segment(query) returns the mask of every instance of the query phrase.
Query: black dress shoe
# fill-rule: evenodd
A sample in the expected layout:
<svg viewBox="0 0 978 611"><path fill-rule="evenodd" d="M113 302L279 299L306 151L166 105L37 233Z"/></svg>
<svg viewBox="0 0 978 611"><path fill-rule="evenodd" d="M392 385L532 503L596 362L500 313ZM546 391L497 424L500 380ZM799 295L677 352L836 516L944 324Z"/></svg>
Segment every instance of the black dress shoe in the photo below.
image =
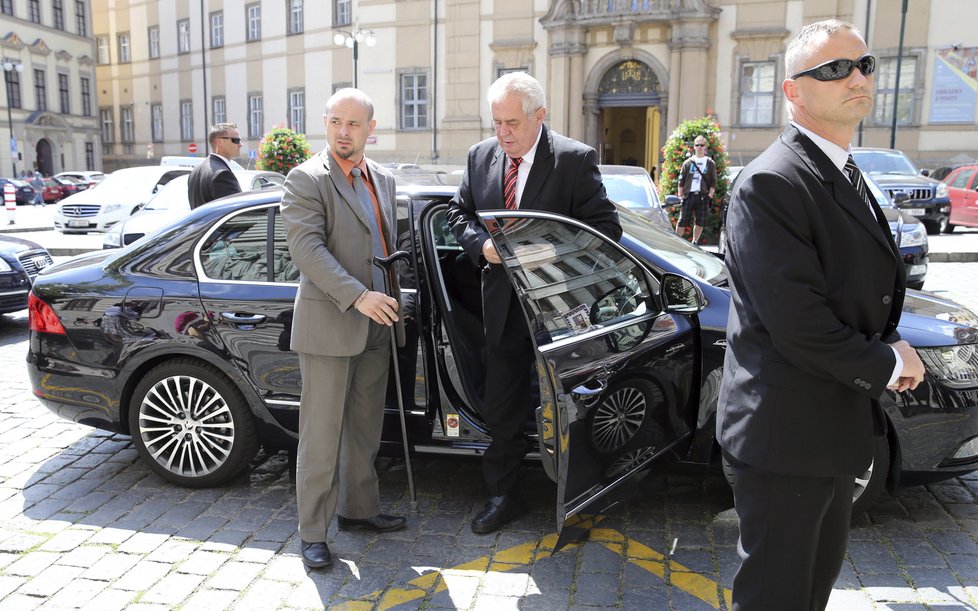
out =
<svg viewBox="0 0 978 611"><path fill-rule="evenodd" d="M301 550L302 560L305 565L315 569L329 567L333 561L328 545L324 542L309 542L301 541Z"/></svg>
<svg viewBox="0 0 978 611"><path fill-rule="evenodd" d="M370 518L360 519L353 519L337 516L338 526L340 530L366 530L379 533L395 531L404 528L406 524L406 518L401 516L394 516L383 514L378 514Z"/></svg>
<svg viewBox="0 0 978 611"><path fill-rule="evenodd" d="M507 523L526 513L528 509L522 496L514 493L509 495L492 497L480 513L475 516L471 523L471 529L474 533L483 534L494 532Z"/></svg>

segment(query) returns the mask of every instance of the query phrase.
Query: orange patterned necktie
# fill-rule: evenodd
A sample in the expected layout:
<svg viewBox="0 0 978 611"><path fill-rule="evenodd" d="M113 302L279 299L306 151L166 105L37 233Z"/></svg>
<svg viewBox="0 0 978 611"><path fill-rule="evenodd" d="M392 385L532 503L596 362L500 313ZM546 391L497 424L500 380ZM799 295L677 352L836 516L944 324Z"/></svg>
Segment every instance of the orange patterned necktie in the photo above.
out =
<svg viewBox="0 0 978 611"><path fill-rule="evenodd" d="M521 157L510 158L510 165L505 176L504 185L504 202L506 209L512 210L517 208L517 203L516 199L518 179L518 170L523 158Z"/></svg>

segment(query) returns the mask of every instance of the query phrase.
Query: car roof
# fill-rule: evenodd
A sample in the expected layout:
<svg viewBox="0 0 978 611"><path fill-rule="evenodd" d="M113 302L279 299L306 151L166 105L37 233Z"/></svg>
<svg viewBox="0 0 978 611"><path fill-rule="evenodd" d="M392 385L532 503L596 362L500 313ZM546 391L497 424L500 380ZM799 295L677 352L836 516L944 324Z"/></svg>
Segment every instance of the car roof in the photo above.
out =
<svg viewBox="0 0 978 611"><path fill-rule="evenodd" d="M602 174L616 174L637 175L641 174L648 175L648 173L644 168L636 166L605 164L600 164L598 167Z"/></svg>

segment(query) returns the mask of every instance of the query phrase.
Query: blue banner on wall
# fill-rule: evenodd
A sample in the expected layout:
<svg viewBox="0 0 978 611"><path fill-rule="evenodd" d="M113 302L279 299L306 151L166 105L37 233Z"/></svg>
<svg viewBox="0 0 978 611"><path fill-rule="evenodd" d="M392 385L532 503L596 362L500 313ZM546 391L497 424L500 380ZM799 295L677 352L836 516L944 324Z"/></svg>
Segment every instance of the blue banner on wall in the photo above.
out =
<svg viewBox="0 0 978 611"><path fill-rule="evenodd" d="M929 123L974 123L978 96L978 48L956 48L938 49L935 65L930 107Z"/></svg>

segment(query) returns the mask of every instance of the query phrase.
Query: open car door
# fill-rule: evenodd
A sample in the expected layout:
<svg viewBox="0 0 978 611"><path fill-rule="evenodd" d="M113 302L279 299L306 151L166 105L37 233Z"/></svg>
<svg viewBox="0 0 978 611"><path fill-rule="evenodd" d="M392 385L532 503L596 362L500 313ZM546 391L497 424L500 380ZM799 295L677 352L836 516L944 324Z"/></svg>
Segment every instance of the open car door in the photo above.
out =
<svg viewBox="0 0 978 611"><path fill-rule="evenodd" d="M702 295L691 281L669 274L658 280L629 251L582 223L560 215L533 211L494 210L477 213L490 234L525 314L535 350L541 400L536 414L542 464L558 485L556 509L559 548L586 535L595 517L624 500L653 466L685 453L692 439L696 405L692 393L698 371L695 312L703 307Z"/></svg>

